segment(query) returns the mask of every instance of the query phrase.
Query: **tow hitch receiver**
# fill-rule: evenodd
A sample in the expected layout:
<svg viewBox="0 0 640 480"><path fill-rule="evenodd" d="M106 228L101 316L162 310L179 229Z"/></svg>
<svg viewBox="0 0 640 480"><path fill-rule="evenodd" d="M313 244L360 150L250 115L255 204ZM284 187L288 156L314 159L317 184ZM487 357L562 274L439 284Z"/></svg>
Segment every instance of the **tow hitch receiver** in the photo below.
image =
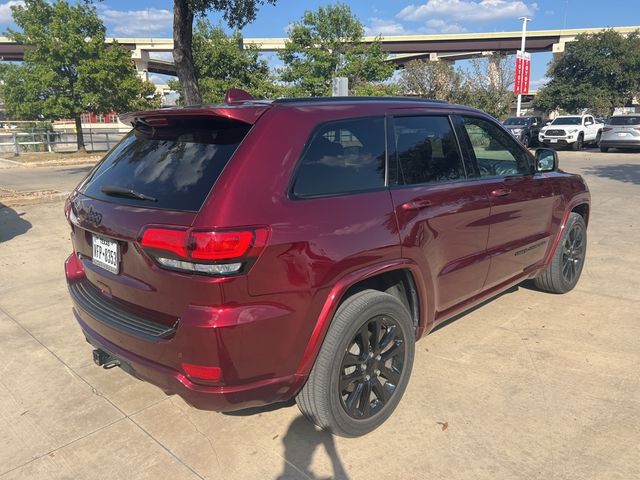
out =
<svg viewBox="0 0 640 480"><path fill-rule="evenodd" d="M96 365L101 366L105 369L109 369L120 365L120 360L108 353L100 349L94 349L93 352L93 360Z"/></svg>

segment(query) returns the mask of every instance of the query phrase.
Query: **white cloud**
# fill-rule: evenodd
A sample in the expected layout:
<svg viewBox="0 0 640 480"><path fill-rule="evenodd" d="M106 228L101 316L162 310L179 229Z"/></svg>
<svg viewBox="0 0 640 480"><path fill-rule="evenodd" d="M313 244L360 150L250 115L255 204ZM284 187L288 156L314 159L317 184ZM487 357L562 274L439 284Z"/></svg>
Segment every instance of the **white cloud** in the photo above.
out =
<svg viewBox="0 0 640 480"><path fill-rule="evenodd" d="M408 34L403 25L393 20L387 20L373 17L369 19L370 25L365 27L365 35L369 36L388 35L403 35Z"/></svg>
<svg viewBox="0 0 640 480"><path fill-rule="evenodd" d="M11 0L4 3L0 3L0 23L4 24L8 23L12 23L13 19L11 9L12 6L19 6L24 5L24 0Z"/></svg>
<svg viewBox="0 0 640 480"><path fill-rule="evenodd" d="M151 8L142 10L117 10L106 7L98 7L98 13L104 21L109 31L120 36L156 36L160 35L165 36L170 36L172 27L173 15L172 10Z"/></svg>
<svg viewBox="0 0 640 480"><path fill-rule="evenodd" d="M462 33L466 31L466 28L456 23L452 23L441 19L429 19L426 23L425 33L438 33L451 34Z"/></svg>
<svg viewBox="0 0 640 480"><path fill-rule="evenodd" d="M543 87L548 83L550 79L547 77L541 77L541 78L533 80L530 81L530 90L537 90Z"/></svg>
<svg viewBox="0 0 640 480"><path fill-rule="evenodd" d="M411 4L403 8L397 15L399 19L410 21L422 21L435 18L450 19L457 21L474 22L480 22L491 21L522 16L531 16L538 7L536 3L527 4L524 0L427 0L424 4L418 5Z"/></svg>
<svg viewBox="0 0 640 480"><path fill-rule="evenodd" d="M384 35L382 36L393 35L431 34L446 33L452 34L465 32L467 30L464 27L456 23L449 22L441 19L431 19L425 22L424 26L418 27L414 29L408 29L399 22L392 20L387 20L373 17L369 19L370 25L365 27L365 35L371 36Z"/></svg>

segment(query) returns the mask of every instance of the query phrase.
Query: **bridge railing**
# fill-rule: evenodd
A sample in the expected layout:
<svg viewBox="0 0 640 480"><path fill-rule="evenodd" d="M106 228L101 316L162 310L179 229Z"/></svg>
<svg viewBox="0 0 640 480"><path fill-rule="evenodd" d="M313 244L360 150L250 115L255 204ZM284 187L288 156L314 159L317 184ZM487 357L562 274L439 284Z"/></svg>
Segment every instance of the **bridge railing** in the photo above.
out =
<svg viewBox="0 0 640 480"><path fill-rule="evenodd" d="M40 152L73 152L77 150L77 136L75 132L71 131L22 132L4 132L0 131L0 154L11 154L17 156L23 153ZM122 139L126 132L103 132L85 131L83 135L86 151L108 151L117 143Z"/></svg>

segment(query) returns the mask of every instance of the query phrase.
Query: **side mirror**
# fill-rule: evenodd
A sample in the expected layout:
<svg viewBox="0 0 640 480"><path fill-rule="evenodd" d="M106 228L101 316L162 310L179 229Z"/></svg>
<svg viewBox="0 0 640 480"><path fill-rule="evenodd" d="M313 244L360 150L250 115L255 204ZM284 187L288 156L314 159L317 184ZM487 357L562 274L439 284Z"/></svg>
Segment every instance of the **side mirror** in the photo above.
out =
<svg viewBox="0 0 640 480"><path fill-rule="evenodd" d="M593 122L589 121L585 121L585 126L588 126L593 125Z"/></svg>
<svg viewBox="0 0 640 480"><path fill-rule="evenodd" d="M545 148L538 148L535 153L535 171L541 173L557 171L558 167L558 158L556 150Z"/></svg>
<svg viewBox="0 0 640 480"><path fill-rule="evenodd" d="M548 121L543 125L547 126L551 124L553 122L549 121Z"/></svg>

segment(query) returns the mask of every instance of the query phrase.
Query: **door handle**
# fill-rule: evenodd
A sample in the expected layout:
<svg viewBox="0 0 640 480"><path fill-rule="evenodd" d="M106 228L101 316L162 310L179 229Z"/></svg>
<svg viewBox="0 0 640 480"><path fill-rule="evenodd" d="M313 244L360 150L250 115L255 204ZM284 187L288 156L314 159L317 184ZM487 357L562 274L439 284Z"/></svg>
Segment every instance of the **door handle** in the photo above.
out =
<svg viewBox="0 0 640 480"><path fill-rule="evenodd" d="M415 200L407 202L401 205L402 210L408 211L411 210L420 210L431 206L432 205L431 201L424 199L418 199L420 200Z"/></svg>
<svg viewBox="0 0 640 480"><path fill-rule="evenodd" d="M491 192L491 196L496 197L501 197L509 195L512 191L508 188L499 188L492 191Z"/></svg>

